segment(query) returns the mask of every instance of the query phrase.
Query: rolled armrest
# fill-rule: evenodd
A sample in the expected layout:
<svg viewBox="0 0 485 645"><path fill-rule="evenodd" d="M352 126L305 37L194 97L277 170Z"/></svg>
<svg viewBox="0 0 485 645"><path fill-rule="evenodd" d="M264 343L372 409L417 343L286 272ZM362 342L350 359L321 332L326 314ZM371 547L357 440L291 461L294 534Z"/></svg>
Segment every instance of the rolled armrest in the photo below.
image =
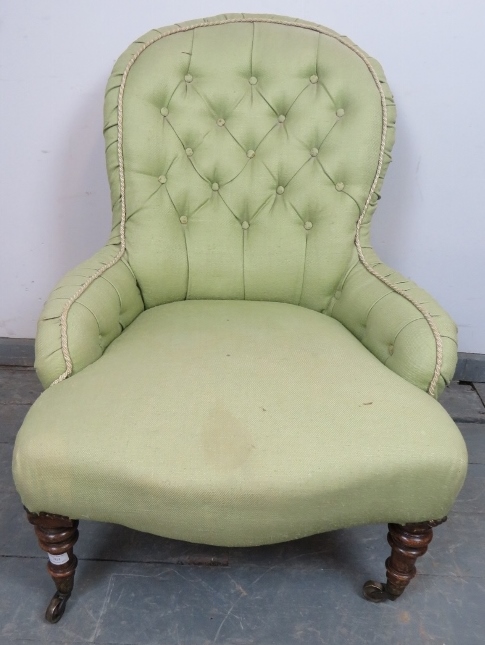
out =
<svg viewBox="0 0 485 645"><path fill-rule="evenodd" d="M35 347L35 367L41 383L46 387L79 371L99 358L108 346L144 309L144 304L133 273L124 258L118 259L120 246L106 246L91 258L68 273L51 293L44 307L39 321Z"/></svg>
<svg viewBox="0 0 485 645"><path fill-rule="evenodd" d="M361 262L357 262L347 274L327 313L338 320L354 335L385 365L404 378L437 398L452 378L457 363L457 329L455 323L433 298L415 284L385 265L372 253L368 260L371 269L384 278L388 285L367 269Z"/></svg>

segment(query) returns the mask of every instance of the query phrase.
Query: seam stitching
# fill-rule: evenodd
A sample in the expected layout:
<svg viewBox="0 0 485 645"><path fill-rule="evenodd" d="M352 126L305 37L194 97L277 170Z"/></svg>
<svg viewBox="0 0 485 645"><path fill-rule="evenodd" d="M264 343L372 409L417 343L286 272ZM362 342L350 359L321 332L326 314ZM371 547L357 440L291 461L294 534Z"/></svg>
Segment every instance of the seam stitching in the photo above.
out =
<svg viewBox="0 0 485 645"><path fill-rule="evenodd" d="M360 262L373 276L414 305L427 321L435 339L436 349L436 359L434 372L427 392L434 397L443 361L441 336L428 311L407 294L393 284L385 277L381 275L370 266L365 257L360 242L360 230L381 173L385 151L387 127L387 102L377 74L365 54L355 45L346 41L344 37L328 31L320 25L307 25L300 22L266 18L236 18L215 21L201 22L194 25L181 26L162 32L142 45L132 56L125 67L118 93L117 123L118 137L117 141L121 200L120 249L114 258L91 275L66 303L60 316L61 336L61 349L66 366L65 370L51 385L61 382L72 374L73 366L68 346L67 329L67 317L72 305L96 279L117 263L125 253L126 245L125 235L126 213L124 162L122 146L123 132L123 97L129 72L140 55L150 46L162 38L178 33L204 27L235 23L266 23L279 24L316 31L335 39L355 53L364 63L372 76L380 95L382 111L382 127L381 142L376 173L367 198L357 223L354 241Z"/></svg>

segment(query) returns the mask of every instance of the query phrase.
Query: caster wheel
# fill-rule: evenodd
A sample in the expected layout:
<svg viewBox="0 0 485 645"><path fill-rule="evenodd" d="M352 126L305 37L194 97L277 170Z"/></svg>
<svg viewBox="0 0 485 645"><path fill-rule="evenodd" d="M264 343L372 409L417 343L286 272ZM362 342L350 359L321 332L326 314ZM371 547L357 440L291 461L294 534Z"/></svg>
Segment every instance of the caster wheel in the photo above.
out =
<svg viewBox="0 0 485 645"><path fill-rule="evenodd" d="M70 594L63 594L57 591L50 602L45 614L45 617L48 622L52 624L56 623L60 620L64 613Z"/></svg>
<svg viewBox="0 0 485 645"><path fill-rule="evenodd" d="M378 582L372 581L367 581L363 587L363 594L365 599L372 602L377 603L383 602L390 599L394 601L395 597L391 596L386 590L383 584Z"/></svg>

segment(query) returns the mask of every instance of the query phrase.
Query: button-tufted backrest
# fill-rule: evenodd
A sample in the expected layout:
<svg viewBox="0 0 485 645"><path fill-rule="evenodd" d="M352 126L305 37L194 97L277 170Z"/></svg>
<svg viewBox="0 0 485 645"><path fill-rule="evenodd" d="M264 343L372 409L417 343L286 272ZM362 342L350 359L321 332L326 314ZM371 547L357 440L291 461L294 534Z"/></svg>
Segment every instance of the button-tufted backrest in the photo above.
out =
<svg viewBox="0 0 485 645"><path fill-rule="evenodd" d="M357 222L365 229L374 208L391 147L393 115L385 105L392 100L380 67L347 39L321 26L281 17L241 14L185 23L175 27L152 31L129 48L116 64L106 92L105 131L114 216L112 241L126 245L126 258L136 276L146 307L184 299L241 299L282 301L324 311L343 276L356 258L354 242Z"/></svg>

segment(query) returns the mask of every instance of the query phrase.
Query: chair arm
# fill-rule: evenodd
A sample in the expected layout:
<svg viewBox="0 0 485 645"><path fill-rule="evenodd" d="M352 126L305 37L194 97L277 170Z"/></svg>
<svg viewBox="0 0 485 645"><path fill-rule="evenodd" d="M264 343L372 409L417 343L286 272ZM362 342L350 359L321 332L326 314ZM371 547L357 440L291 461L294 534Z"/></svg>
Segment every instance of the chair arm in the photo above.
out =
<svg viewBox="0 0 485 645"><path fill-rule="evenodd" d="M35 367L41 383L46 387L81 370L98 359L107 347L145 308L133 273L123 258L119 259L119 246L106 246L90 259L69 272L53 290L44 306L38 325L35 347Z"/></svg>
<svg viewBox="0 0 485 645"><path fill-rule="evenodd" d="M367 259L372 270L379 274L381 278L373 274L358 261L347 274L327 312L338 320L370 350L382 363L407 380L437 398L447 384L451 381L457 363L457 327L446 312L422 289L382 263L375 254L371 253Z"/></svg>

